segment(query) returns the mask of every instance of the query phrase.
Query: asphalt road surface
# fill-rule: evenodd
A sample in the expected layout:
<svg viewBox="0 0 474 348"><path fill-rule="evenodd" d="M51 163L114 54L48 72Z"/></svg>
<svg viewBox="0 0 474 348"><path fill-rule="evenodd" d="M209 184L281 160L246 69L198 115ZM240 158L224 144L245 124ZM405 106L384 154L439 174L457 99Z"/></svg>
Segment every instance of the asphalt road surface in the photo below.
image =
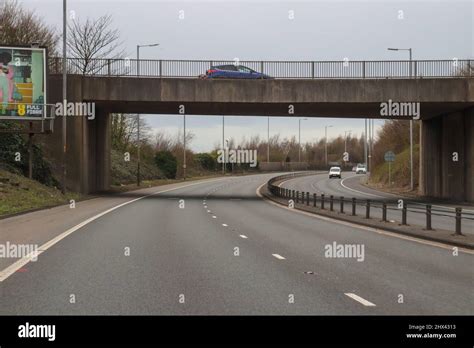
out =
<svg viewBox="0 0 474 348"><path fill-rule="evenodd" d="M370 314L472 314L474 310L474 254L462 251L455 257L451 247L404 237L394 237L363 228L316 217L275 205L261 199L256 193L257 188L274 175L253 175L205 182L150 196L120 207L86 224L43 252L37 261L28 263L0 283L0 314L178 314L327 314ZM326 257L326 245L355 244L363 247L364 253L354 257L334 258Z"/></svg>
<svg viewBox="0 0 474 348"><path fill-rule="evenodd" d="M324 194L327 200L331 194L336 198L344 197L347 199L354 197L358 200L364 201L368 199L372 200L371 212L371 216L380 219L382 218L382 209L373 205L378 201L389 200L394 202L404 198L408 204L407 223L422 226L426 226L426 220L425 207L420 204L413 205L409 199L389 193L382 192L366 187L360 183L364 179L365 175L358 175L352 172L342 172L342 178L328 178L328 173L317 174L308 176L296 177L290 180L283 182L282 187L303 192L315 193L319 195ZM438 204L432 204L432 228L437 229L442 229L455 232L455 214L451 212L441 212L435 210L440 209L444 210L449 209L453 211L453 205L446 206ZM393 205L387 212L387 219L394 223L401 223L402 219L402 211ZM462 232L465 234L474 234L474 215L470 215L470 219L462 219ZM365 215L365 208L362 204L357 206L357 215ZM474 213L474 208L470 207L464 207L463 211ZM334 209L338 209L337 202ZM350 207L345 207L348 212Z"/></svg>

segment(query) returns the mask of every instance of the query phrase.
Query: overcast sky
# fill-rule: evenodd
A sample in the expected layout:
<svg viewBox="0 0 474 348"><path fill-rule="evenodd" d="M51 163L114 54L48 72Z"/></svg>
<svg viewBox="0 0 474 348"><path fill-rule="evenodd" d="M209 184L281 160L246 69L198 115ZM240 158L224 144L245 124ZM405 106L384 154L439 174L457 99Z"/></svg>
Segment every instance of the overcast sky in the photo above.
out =
<svg viewBox="0 0 474 348"><path fill-rule="evenodd" d="M414 59L434 59L473 58L474 6L472 0L420 1L373 1L339 0L318 1L238 0L190 1L134 0L68 0L68 8L78 20L109 14L113 16L114 26L119 29L125 50L130 58L136 58L136 44L160 43L158 47L140 49L140 58L157 59L190 59L291 60L373 60L407 59L408 52L387 52L387 47L413 48ZM222 138L221 117L209 116L187 116L187 129L196 135L191 147L197 151L209 151ZM329 131L330 138L350 130L359 136L363 131L365 120L313 118L302 122L302 141L313 141L324 136L324 125L334 125ZM226 119L226 137L232 137L238 140L254 135L267 136L267 119L260 117L228 117ZM62 18L62 0L19 0L25 7L33 9L50 25L61 28ZM148 122L154 129L176 134L182 125L182 116L146 116ZM279 133L283 136L298 136L298 120L294 118L270 118L270 134Z"/></svg>

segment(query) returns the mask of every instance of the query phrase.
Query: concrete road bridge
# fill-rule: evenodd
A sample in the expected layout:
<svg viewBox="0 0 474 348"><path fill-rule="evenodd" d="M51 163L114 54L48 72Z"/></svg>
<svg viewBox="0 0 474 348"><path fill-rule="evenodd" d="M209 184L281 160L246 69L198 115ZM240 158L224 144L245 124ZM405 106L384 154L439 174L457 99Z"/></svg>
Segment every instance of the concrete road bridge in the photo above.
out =
<svg viewBox="0 0 474 348"><path fill-rule="evenodd" d="M184 109L186 115L245 115L258 116L366 118L388 119L395 118L410 120L412 115L383 114L380 103L403 103L406 107L418 103L420 112L416 122L421 122L420 189L424 195L474 201L474 60L374 61L327 61L321 62L299 61L290 62L276 61L243 61L237 63L274 77L273 79L202 79L198 77L213 65L234 64L234 61L219 61L99 59L90 62L70 58L67 62L68 80L68 102L94 102L96 106L96 117L93 121L83 117L68 117L68 187L84 193L105 190L110 186L110 135L111 113L179 114ZM62 60L51 59L49 63L48 103L62 102ZM56 121L54 134L48 139L50 152L61 163L61 121ZM453 152L458 153L458 161L453 161Z"/></svg>

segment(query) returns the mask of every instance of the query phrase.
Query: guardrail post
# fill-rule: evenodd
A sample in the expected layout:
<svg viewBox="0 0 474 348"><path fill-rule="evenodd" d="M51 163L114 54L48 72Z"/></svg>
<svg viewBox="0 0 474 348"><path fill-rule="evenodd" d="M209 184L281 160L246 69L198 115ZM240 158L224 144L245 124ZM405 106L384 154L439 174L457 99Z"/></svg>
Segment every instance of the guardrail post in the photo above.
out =
<svg viewBox="0 0 474 348"><path fill-rule="evenodd" d="M307 202L306 202L309 207L310 199L310 194L311 193L307 192Z"/></svg>
<svg viewBox="0 0 474 348"><path fill-rule="evenodd" d="M342 195L340 198L340 213L344 213L344 198Z"/></svg>
<svg viewBox="0 0 474 348"><path fill-rule="evenodd" d="M382 220L383 222L387 222L387 204L384 202L382 205Z"/></svg>
<svg viewBox="0 0 474 348"><path fill-rule="evenodd" d="M366 69L366 65L365 67L366 63L365 61L361 62L363 63L363 79L365 79L366 71L365 73Z"/></svg>
<svg viewBox="0 0 474 348"><path fill-rule="evenodd" d="M431 217L432 219L431 210L431 205L427 204L426 207L426 230L432 230Z"/></svg>
<svg viewBox="0 0 474 348"><path fill-rule="evenodd" d="M313 60L311 63L311 78L314 79L314 66L315 62Z"/></svg>
<svg viewBox="0 0 474 348"><path fill-rule="evenodd" d="M456 215L455 217L456 221L456 229L455 234L458 235L462 235L461 227L462 209L463 208L458 207L455 209Z"/></svg>
<svg viewBox="0 0 474 348"><path fill-rule="evenodd" d="M300 193L299 191L296 191L296 203L299 203Z"/></svg>
<svg viewBox="0 0 474 348"><path fill-rule="evenodd" d="M325 194L322 194L321 197L321 209L325 210L323 209L325 209Z"/></svg>
<svg viewBox="0 0 474 348"><path fill-rule="evenodd" d="M403 202L402 213L402 225L407 225L407 206L405 202Z"/></svg>
<svg viewBox="0 0 474 348"><path fill-rule="evenodd" d="M330 211L333 211L333 207L334 199L333 195L330 195Z"/></svg>
<svg viewBox="0 0 474 348"><path fill-rule="evenodd" d="M370 219L370 201L371 200L367 199L366 204L366 219Z"/></svg>
<svg viewBox="0 0 474 348"><path fill-rule="evenodd" d="M317 194L315 192L313 195L313 206L316 207L317 198Z"/></svg>
<svg viewBox="0 0 474 348"><path fill-rule="evenodd" d="M109 59L107 59L107 75L109 76L111 75L110 66L111 60Z"/></svg>
<svg viewBox="0 0 474 348"><path fill-rule="evenodd" d="M264 62L262 60L260 63L261 67L260 71L261 69L261 75L262 73L261 79L263 79L264 69Z"/></svg>
<svg viewBox="0 0 474 348"><path fill-rule="evenodd" d="M162 78L162 61L160 58L159 63L159 77Z"/></svg>
<svg viewBox="0 0 474 348"><path fill-rule="evenodd" d="M356 198L352 198L352 216L356 216Z"/></svg>

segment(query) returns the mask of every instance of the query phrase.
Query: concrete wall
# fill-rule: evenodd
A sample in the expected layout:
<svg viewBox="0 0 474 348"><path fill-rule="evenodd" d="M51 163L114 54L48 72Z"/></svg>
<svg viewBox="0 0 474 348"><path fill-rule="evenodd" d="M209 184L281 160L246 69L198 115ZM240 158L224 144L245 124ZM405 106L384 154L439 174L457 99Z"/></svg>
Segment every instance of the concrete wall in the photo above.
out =
<svg viewBox="0 0 474 348"><path fill-rule="evenodd" d="M86 77L71 75L69 79L70 90L69 99L78 99L93 101L105 106L112 112L122 112L168 114L178 114L179 105L185 104L186 114L221 115L307 116L312 117L380 117L380 103L390 100L404 102L421 102L422 118L428 118L441 114L462 110L474 105L474 79L396 79L372 80L368 79L340 80L206 80L183 78L174 78ZM61 77L53 74L49 79L50 85L61 84ZM294 105L294 114L289 113L289 104Z"/></svg>
<svg viewBox="0 0 474 348"><path fill-rule="evenodd" d="M420 192L427 196L450 199L460 201L474 201L474 118L474 107L462 112L457 112L422 121L421 128L420 177ZM456 161L454 157L456 152L458 156Z"/></svg>

